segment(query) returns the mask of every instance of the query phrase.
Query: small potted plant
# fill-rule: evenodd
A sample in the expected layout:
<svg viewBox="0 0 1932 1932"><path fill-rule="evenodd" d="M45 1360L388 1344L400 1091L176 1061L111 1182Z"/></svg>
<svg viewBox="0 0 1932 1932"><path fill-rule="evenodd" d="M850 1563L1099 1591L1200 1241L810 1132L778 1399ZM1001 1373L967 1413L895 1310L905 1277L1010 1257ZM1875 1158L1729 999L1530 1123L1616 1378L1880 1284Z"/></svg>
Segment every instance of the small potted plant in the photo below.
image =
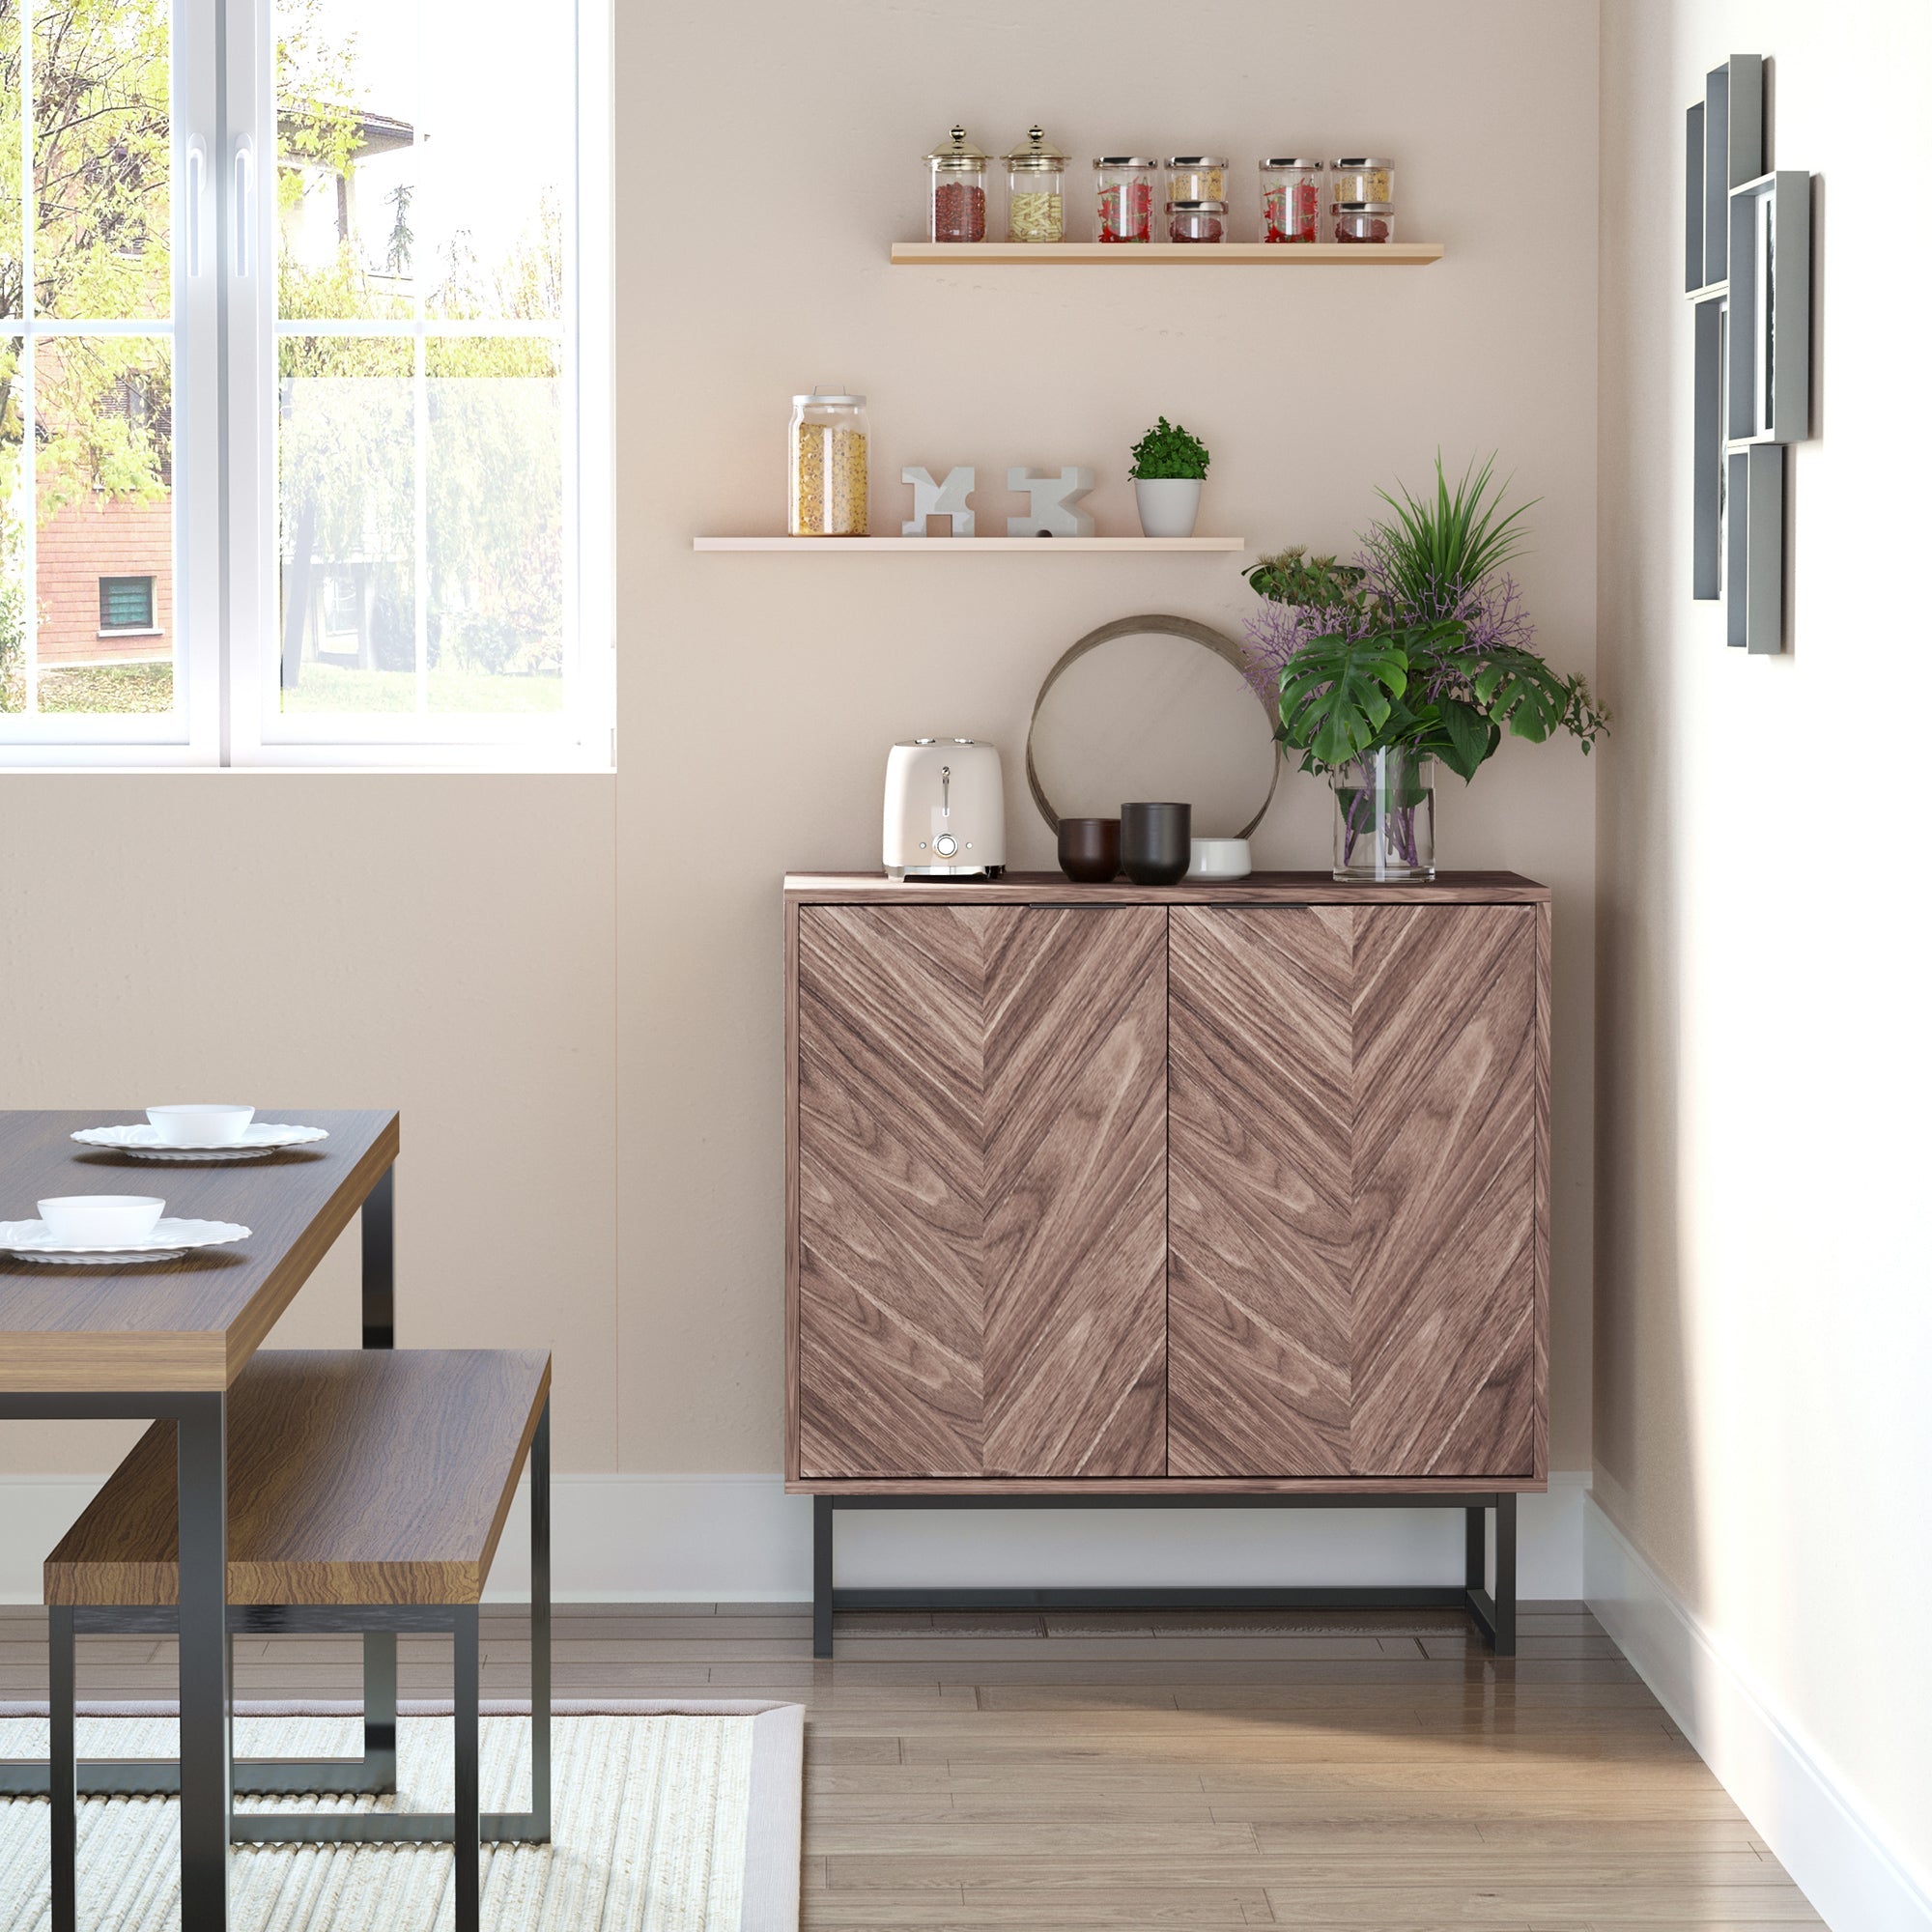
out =
<svg viewBox="0 0 1932 1932"><path fill-rule="evenodd" d="M1449 487L1438 457L1434 497L1380 493L1394 516L1370 527L1359 562L1345 565L1298 548L1264 558L1245 573L1264 605L1248 622L1250 680L1277 719L1278 741L1302 754L1301 769L1328 775L1335 803L1334 877L1400 881L1433 877L1435 769L1438 760L1468 782L1508 732L1536 743L1566 732L1587 753L1609 720L1580 676L1559 674L1533 648L1534 632L1506 565L1520 545L1522 507L1505 511L1492 458Z"/></svg>
<svg viewBox="0 0 1932 1932"><path fill-rule="evenodd" d="M1198 438L1163 417L1133 445L1130 477L1134 485L1143 534L1153 539L1192 536L1198 515L1202 484L1209 463L1209 451Z"/></svg>

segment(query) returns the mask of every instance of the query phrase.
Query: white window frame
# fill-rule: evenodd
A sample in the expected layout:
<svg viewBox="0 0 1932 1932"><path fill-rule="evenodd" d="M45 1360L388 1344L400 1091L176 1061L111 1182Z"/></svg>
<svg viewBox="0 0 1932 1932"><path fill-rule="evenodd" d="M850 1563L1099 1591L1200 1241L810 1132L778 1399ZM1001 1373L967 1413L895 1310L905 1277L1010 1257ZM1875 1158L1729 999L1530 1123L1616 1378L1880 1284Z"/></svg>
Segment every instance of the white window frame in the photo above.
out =
<svg viewBox="0 0 1932 1932"><path fill-rule="evenodd" d="M279 563L275 465L276 278L271 0L171 0L174 411L174 598L176 709L171 715L0 717L0 768L609 771L614 766L614 581L611 240L612 16L609 0L576 0L577 181L567 242L576 271L566 275L565 526L576 527L575 582L567 585L564 673L571 708L558 716L271 717L270 676L279 662ZM153 325L60 322L0 318L0 335L154 334ZM34 594L34 514L28 505L25 570ZM31 168L31 99L22 118L22 167ZM433 333L514 333L485 323ZM23 384L22 417L31 422L32 390ZM31 45L23 43L23 74L31 75ZM32 222L23 238L31 278Z"/></svg>

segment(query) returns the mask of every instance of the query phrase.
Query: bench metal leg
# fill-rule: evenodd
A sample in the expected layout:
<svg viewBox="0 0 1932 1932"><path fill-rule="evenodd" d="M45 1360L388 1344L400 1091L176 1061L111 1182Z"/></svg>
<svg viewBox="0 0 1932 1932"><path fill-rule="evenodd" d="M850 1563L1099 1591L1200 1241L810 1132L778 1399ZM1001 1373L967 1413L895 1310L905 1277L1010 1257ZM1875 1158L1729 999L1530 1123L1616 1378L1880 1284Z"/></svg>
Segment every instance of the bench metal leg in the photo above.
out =
<svg viewBox="0 0 1932 1932"><path fill-rule="evenodd" d="M50 1725L48 1789L50 1802L52 1932L75 1932L77 1807L75 1754L75 1644L72 1607L58 1604L49 1609L50 1664L49 1673L49 1710Z"/></svg>
<svg viewBox="0 0 1932 1932"><path fill-rule="evenodd" d="M480 1679L478 1610L472 1603L455 1610L454 1737L455 1776L452 1840L455 1865L455 1932L478 1932L480 1918L480 1749L479 1727Z"/></svg>
<svg viewBox="0 0 1932 1932"><path fill-rule="evenodd" d="M359 1790L393 1794L397 1786L397 1634L391 1631L363 1633L363 1754Z"/></svg>

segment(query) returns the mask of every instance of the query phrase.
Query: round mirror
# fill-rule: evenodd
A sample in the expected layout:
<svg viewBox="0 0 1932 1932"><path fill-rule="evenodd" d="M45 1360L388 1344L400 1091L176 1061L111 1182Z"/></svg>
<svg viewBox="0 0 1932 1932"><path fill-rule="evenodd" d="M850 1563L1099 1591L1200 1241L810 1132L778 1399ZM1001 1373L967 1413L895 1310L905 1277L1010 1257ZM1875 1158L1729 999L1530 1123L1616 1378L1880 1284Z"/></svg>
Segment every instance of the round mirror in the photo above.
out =
<svg viewBox="0 0 1932 1932"><path fill-rule="evenodd" d="M1064 816L1117 816L1122 801L1183 800L1193 806L1192 826L1196 837L1245 837L1258 825L1271 800L1281 766L1269 715L1242 673L1242 652L1233 639L1206 625L1175 616L1152 614L1120 619L1084 636L1051 668L1036 700L1027 748L1027 777L1034 800L1050 829Z"/></svg>

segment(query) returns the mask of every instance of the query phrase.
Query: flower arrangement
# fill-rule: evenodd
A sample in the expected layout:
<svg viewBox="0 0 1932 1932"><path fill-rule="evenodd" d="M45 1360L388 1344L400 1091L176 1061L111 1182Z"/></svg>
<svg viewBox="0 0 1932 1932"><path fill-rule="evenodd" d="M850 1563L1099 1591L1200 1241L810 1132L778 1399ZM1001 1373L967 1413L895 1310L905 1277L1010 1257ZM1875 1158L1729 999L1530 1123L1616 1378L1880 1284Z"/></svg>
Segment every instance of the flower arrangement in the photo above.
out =
<svg viewBox="0 0 1932 1932"><path fill-rule="evenodd" d="M1179 425L1170 425L1164 414L1132 447L1129 480L1204 480L1210 461L1208 449L1201 440Z"/></svg>
<svg viewBox="0 0 1932 1932"><path fill-rule="evenodd" d="M1468 468L1452 491L1437 456L1434 497L1378 492L1394 515L1370 526L1357 562L1346 565L1297 547L1264 558L1245 573L1263 604L1246 621L1251 683L1278 720L1277 738L1301 753L1303 770L1334 770L1378 750L1402 750L1412 761L1435 755L1467 781L1499 746L1504 729L1534 742L1567 730L1587 752L1610 722L1579 675L1559 676L1533 647L1535 632L1507 564L1520 549L1527 503L1504 512L1505 484L1493 481L1494 457Z"/></svg>

